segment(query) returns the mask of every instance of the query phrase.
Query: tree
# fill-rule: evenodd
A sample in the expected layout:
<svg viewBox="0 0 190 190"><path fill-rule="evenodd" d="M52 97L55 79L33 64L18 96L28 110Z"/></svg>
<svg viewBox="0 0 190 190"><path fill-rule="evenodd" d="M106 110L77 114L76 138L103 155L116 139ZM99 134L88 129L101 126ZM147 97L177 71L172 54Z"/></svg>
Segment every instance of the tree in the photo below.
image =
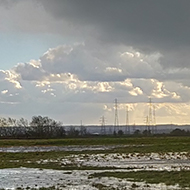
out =
<svg viewBox="0 0 190 190"><path fill-rule="evenodd" d="M118 131L118 136L123 136L124 132L121 130Z"/></svg>
<svg viewBox="0 0 190 190"><path fill-rule="evenodd" d="M75 129L75 127L71 126L70 127L68 132L68 136L73 137L78 137L80 132L79 130Z"/></svg>
<svg viewBox="0 0 190 190"><path fill-rule="evenodd" d="M46 126L50 126L54 127L61 126L61 122L58 122L52 119L47 117L46 115L46 117L38 116L33 116L32 119L31 123L30 121L30 126L42 127Z"/></svg>
<svg viewBox="0 0 190 190"><path fill-rule="evenodd" d="M0 118L0 126L3 127L17 126L17 120L10 117L6 118Z"/></svg>
<svg viewBox="0 0 190 190"><path fill-rule="evenodd" d="M27 119L21 118L17 121L17 126L22 127L28 127L29 125L29 123Z"/></svg>
<svg viewBox="0 0 190 190"><path fill-rule="evenodd" d="M56 131L55 128L59 127L61 126L61 122L58 122L48 117L37 116L33 116L32 119L31 123L30 121L30 125L32 128L31 135L34 136L42 138L46 137L47 138L57 136L55 135Z"/></svg>
<svg viewBox="0 0 190 190"><path fill-rule="evenodd" d="M6 118L0 118L0 126L3 127L8 126L8 122Z"/></svg>
<svg viewBox="0 0 190 190"><path fill-rule="evenodd" d="M134 136L139 136L141 133L141 131L137 129L137 130L134 131Z"/></svg>
<svg viewBox="0 0 190 190"><path fill-rule="evenodd" d="M177 129L175 129L169 133L171 134L169 135L176 136L185 136L189 135L189 131L185 131L184 129L175 128Z"/></svg>
<svg viewBox="0 0 190 190"><path fill-rule="evenodd" d="M7 120L8 124L8 126L16 126L17 120L9 117Z"/></svg>
<svg viewBox="0 0 190 190"><path fill-rule="evenodd" d="M149 130L144 130L142 134L145 136L150 136L151 135L151 131Z"/></svg>

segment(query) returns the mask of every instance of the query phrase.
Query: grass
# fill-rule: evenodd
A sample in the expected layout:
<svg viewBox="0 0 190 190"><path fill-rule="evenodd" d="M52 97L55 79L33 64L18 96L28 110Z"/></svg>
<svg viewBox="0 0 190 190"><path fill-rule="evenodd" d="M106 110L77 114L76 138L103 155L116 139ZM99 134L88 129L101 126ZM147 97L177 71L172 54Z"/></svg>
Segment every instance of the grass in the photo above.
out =
<svg viewBox="0 0 190 190"><path fill-rule="evenodd" d="M129 147L116 148L118 149L113 150L109 150L108 153L111 152L121 152L125 153L130 152L145 152L177 152L181 151L190 152L190 137L147 137L137 138L127 137L123 138L105 137L95 137L93 138L76 138L56 139L52 139L20 140L5 140L1 139L0 142L0 147L21 146L63 146L76 145L80 146L85 145L83 146L96 145L126 145Z"/></svg>
<svg viewBox="0 0 190 190"><path fill-rule="evenodd" d="M86 154L97 154L102 153L106 154L113 153L148 153L155 152L159 153L176 152L187 152L187 156L189 157L190 151L190 137L147 137L135 138L129 137L124 138L104 137L94 137L92 138L80 138L52 139L20 140L0 140L0 147L21 146L64 146L75 145L79 146L102 145L127 145L125 146L120 146L112 149L98 150L72 151L58 151L42 152L14 153L4 152L0 152L0 169L5 168L13 168L24 167L33 168L48 169L71 170L97 170L112 169L114 168L109 168L85 166L79 166L73 163L69 165L62 166L60 161L50 161L51 160L60 160L65 157L69 155ZM112 177L132 179L135 181L144 181L148 183L164 183L167 185L172 185L179 184L182 188L189 187L190 189L190 171L174 171L170 172L166 171L139 171L137 172L108 172L96 173L89 176L90 177ZM47 162L40 163L40 160L50 160ZM98 188L105 188L98 183Z"/></svg>
<svg viewBox="0 0 190 190"><path fill-rule="evenodd" d="M185 188L190 188L190 180L189 182L190 176L190 171L169 171L171 172L165 171L140 171L136 172L109 172L95 173L90 175L90 177L99 177L97 178L104 177L114 177L124 179L132 180L140 182L144 182L143 181L147 183L154 184L164 183L167 185L174 185L179 184L180 187Z"/></svg>
<svg viewBox="0 0 190 190"><path fill-rule="evenodd" d="M55 139L25 139L21 140L15 139L1 139L0 142L0 147L15 146L58 146L79 145L145 145L149 144L153 145L160 144L166 145L167 144L174 144L176 145L180 143L182 145L190 145L190 137L139 137L133 138L135 137L125 137L121 138L109 137L91 137L87 138L75 138Z"/></svg>
<svg viewBox="0 0 190 190"><path fill-rule="evenodd" d="M16 153L0 152L0 168L27 167L53 169L92 169L90 168L97 169L93 167L86 168L88 167L79 167L75 165L71 165L63 168L59 162L54 162L40 163L36 161L43 160L50 160L50 159L54 160L61 159L68 155L87 154L97 154L102 153L106 154L113 153L135 153L133 152L142 153L147 153L156 152L160 153L173 152L187 152L187 156L190 152L190 137L158 137L128 138L124 138L94 137L94 138L60 139L24 140L0 140L0 147L17 146L58 146L79 145L77 146L86 145L84 146L93 145L128 145L124 146L117 147L113 149L99 150L73 151L62 151L40 152Z"/></svg>
<svg viewBox="0 0 190 190"><path fill-rule="evenodd" d="M47 187L36 188L32 188L28 187L27 188L17 187L16 190L26 190L24 189L31 190L58 190L60 189L54 186L52 186L50 187L45 188ZM1 190L6 190L4 189L0 189Z"/></svg>
<svg viewBox="0 0 190 190"><path fill-rule="evenodd" d="M47 169L66 170L90 170L109 169L115 169L112 167L102 167L84 166L80 166L76 164L78 163L73 163L65 165L62 165L60 161L58 160L60 160L72 153L64 152L55 152L51 151L53 152L39 152L19 153L0 153L0 169L9 168L17 168L21 167L34 168ZM44 160L47 160L47 162L40 162ZM73 151L72 154L74 154Z"/></svg>

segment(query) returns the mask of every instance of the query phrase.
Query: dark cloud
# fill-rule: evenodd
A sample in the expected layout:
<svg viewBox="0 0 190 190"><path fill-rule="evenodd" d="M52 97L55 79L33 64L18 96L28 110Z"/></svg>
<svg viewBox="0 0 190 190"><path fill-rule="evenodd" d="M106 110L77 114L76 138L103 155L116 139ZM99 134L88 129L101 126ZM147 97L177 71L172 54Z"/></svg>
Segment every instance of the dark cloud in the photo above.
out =
<svg viewBox="0 0 190 190"><path fill-rule="evenodd" d="M2 5L6 7L6 8L10 8L18 2L22 0L13 1L11 0L1 0L0 3L0 5Z"/></svg>
<svg viewBox="0 0 190 190"><path fill-rule="evenodd" d="M58 19L65 19L75 25L87 25L92 26L101 33L97 34L103 39L110 41L124 42L134 46L134 43L140 47L143 46L150 46L158 48L174 48L175 46L190 45L190 39L189 35L190 31L190 1L186 0L178 1L180 0L162 0L156 1L148 0L144 1L130 0L121 0L117 1L113 0L95 0L97 1L82 0L78 1L74 0L57 0L53 1L47 0L43 0L43 4L46 10L54 15Z"/></svg>
<svg viewBox="0 0 190 190"><path fill-rule="evenodd" d="M121 44L134 47L146 53L151 52L155 52L157 51L163 54L163 58L161 61L161 65L166 68L175 67L190 67L189 61L190 57L187 52L189 52L190 48L190 0L158 0L160 1L146 0L142 1L136 0L103 0L105 1L99 0L94 1L84 0L77 1L75 0L40 0L46 12L53 16L56 21L67 23L67 27L58 27L61 34L61 30L65 35L65 29L69 31L68 34L71 33L75 36L80 36L87 44L90 38L94 38L96 42L103 44L110 44L110 46Z"/></svg>
<svg viewBox="0 0 190 190"><path fill-rule="evenodd" d="M76 1L78 0L39 0L28 1L20 0L16 1L6 0L1 0L0 4L11 9L10 11L1 10L0 15L5 23L7 30L18 30L28 32L49 33L57 35L61 35L70 40L79 42L84 41L92 47L94 43L107 44L111 46L122 44L126 46L131 46L144 52L156 52L158 51L163 54L163 58L160 63L165 67L190 67L189 61L190 57L188 53L190 49L190 0L158 0L160 1L146 0L142 1L136 0L98 0L94 1L84 0Z"/></svg>
<svg viewBox="0 0 190 190"><path fill-rule="evenodd" d="M85 115L89 121L99 120L100 115L107 114L106 117L111 120L113 115L114 98L118 98L119 108L125 114L126 103L131 103L135 109L131 120L135 120L138 114L141 123L144 116L144 111L148 104L140 104L147 101L150 95L154 102L160 103L169 102L173 103L166 108L162 113L164 117L168 115L172 117L161 121L171 120L182 123L184 119L188 119L190 96L189 78L190 74L189 64L190 56L189 52L190 48L190 0L184 0L114 0L17 0L0 0L0 17L2 21L0 32L26 33L32 36L38 34L49 34L55 37L59 36L65 40L64 44L57 44L56 47L52 47L37 60L32 60L27 63L19 63L11 71L0 71L0 103L8 107L8 105L15 106L9 113L25 114L29 115L33 114L58 115L66 121L77 123ZM185 115L178 121L175 117L181 113ZM185 102L186 106L173 105L180 102ZM40 42L31 44L38 46Z"/></svg>

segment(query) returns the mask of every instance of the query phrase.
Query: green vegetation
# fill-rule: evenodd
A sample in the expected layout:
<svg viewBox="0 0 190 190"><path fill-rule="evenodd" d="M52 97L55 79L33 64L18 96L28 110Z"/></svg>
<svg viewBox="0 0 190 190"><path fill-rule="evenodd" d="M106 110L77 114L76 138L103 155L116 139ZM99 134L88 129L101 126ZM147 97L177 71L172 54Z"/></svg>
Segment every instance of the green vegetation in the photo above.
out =
<svg viewBox="0 0 190 190"><path fill-rule="evenodd" d="M167 151L173 152L184 151L189 152L190 150L190 137L147 137L137 138L127 137L123 138L105 137L94 137L90 138L75 138L53 139L47 139L25 140L5 140L1 139L0 142L0 147L17 146L59 146L78 145L82 146L82 145L86 146L93 145L126 145L126 147L118 148L115 150L108 150L108 152L113 152L117 151L126 153L129 152L169 152Z"/></svg>
<svg viewBox="0 0 190 190"><path fill-rule="evenodd" d="M124 178L132 181L136 181L149 183L153 184L164 183L167 185L174 185L179 184L179 186L183 188L187 187L190 188L190 180L189 182L190 176L190 171L169 171L171 172L165 171L139 171L137 172L111 172L95 173L89 176L90 177L99 177L97 178L104 177L109 177Z"/></svg>
<svg viewBox="0 0 190 190"><path fill-rule="evenodd" d="M189 144L190 146L190 137L140 137L142 138L126 137L121 138L113 137L90 137L88 138L74 138L54 139L36 139L32 140L6 139L7 140L1 139L0 142L0 146L23 146L52 145L60 146L65 145L144 145L150 144L152 145L157 144L161 144L165 145L169 143L170 144L179 144L177 143L184 144Z"/></svg>
<svg viewBox="0 0 190 190"><path fill-rule="evenodd" d="M63 159L68 155L91 154L98 154L102 153L106 154L113 153L143 153L147 153L156 152L160 153L173 152L187 152L186 154L189 158L190 148L190 137L161 137L127 138L115 138L93 137L95 138L62 139L24 140L0 140L0 147L15 146L52 146L59 145L57 146L65 145L63 146L72 145L78 145L79 147L83 145L87 146L90 145L127 145L125 146L119 146L111 149L99 150L72 151L61 151L39 152L32 152L24 153L20 152L14 153L4 152L0 152L0 168L26 167L38 168L55 169L97 169L99 168L82 166L78 167L77 165L73 164L65 166L62 166L59 160ZM42 160L49 160L45 163L40 162ZM102 167L98 169L103 169Z"/></svg>
<svg viewBox="0 0 190 190"><path fill-rule="evenodd" d="M120 138L116 137L94 137L90 138L71 138L57 139L15 140L6 140L0 139L0 147L19 146L63 146L76 145L80 146L101 145L121 145L114 148L99 150L71 151L58 151L42 152L14 153L4 152L0 152L0 168L12 168L23 167L45 169L72 170L102 170L106 169L109 170L114 168L95 167L79 165L76 163L72 162L69 164L64 165L61 160L70 155L89 154L97 154L102 153L106 154L113 153L143 153L150 153L155 152L159 153L176 152L188 152L184 154L188 157L190 157L190 137L143 137L139 138L125 137ZM110 172L96 173L89 176L90 177L109 177L126 178L129 180L140 181L144 181L148 183L164 183L167 185L172 185L179 184L182 188L189 187L190 189L190 171L174 171L170 172L166 171L140 171L136 172ZM104 189L105 187L100 184L94 184L94 187L96 187Z"/></svg>
<svg viewBox="0 0 190 190"><path fill-rule="evenodd" d="M50 186L52 187L45 187L37 188L33 188L27 187L26 189L29 190L58 190L62 188L58 188L54 186ZM18 187L17 186L16 190L26 190L24 189L26 188ZM0 189L0 190L4 190L5 189ZM63 185L63 187L64 187L64 186Z"/></svg>
<svg viewBox="0 0 190 190"><path fill-rule="evenodd" d="M96 183L92 184L92 186L100 190L104 190L108 189L108 187L100 183Z"/></svg>
<svg viewBox="0 0 190 190"><path fill-rule="evenodd" d="M88 170L111 169L115 169L112 167L100 167L82 166L78 166L77 163L72 163L65 165L63 165L60 161L70 154L79 154L79 152L65 152L59 151L61 152L56 152L50 151L52 152L39 152L19 153L0 153L0 169L7 168L16 168L21 167L34 168L47 169L66 170ZM44 162L42 161L47 160Z"/></svg>

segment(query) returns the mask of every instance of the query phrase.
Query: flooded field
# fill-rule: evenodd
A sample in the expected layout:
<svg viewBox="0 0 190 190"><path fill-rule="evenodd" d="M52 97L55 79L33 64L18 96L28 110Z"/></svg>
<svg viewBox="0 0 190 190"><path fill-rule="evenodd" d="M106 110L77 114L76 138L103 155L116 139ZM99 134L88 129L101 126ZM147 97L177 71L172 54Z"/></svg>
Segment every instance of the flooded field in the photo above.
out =
<svg viewBox="0 0 190 190"><path fill-rule="evenodd" d="M97 150L108 150L120 147L124 147L119 145L109 146L100 146L96 145L86 146L76 146L72 145L74 146L18 146L4 147L0 147L0 152L10 152L14 153L18 152L19 153L24 152L22 153L33 152L42 152L59 151L76 151Z"/></svg>
<svg viewBox="0 0 190 190"><path fill-rule="evenodd" d="M6 169L0 170L0 188L9 189L31 189L33 188L38 189L43 187L48 188L55 189L57 188L67 190L96 190L104 187L104 189L126 189L124 190L133 189L134 185L136 189L143 189L156 190L160 189L164 190L168 189L180 189L179 185L172 186L168 186L162 183L158 184L150 184L143 182L135 182L125 179L120 179L112 177L90 178L90 174L106 171L107 170L101 170L95 171L91 170L77 171L67 171L47 170L43 170L27 168L18 168L14 169ZM124 171L128 170L121 170Z"/></svg>
<svg viewBox="0 0 190 190"><path fill-rule="evenodd" d="M0 189L52 189L75 190L125 190L131 189L142 190L155 190L190 189L189 179L190 173L190 156L189 151L160 151L150 152L151 144L144 145L142 144L136 145L132 144L130 145L90 145L46 146L18 146L0 147ZM146 172L143 177L139 177L140 172ZM173 178L174 175L179 175L180 177ZM160 175L167 176L159 179ZM138 152L131 152L131 150L138 150ZM168 181L162 178L167 178L169 175ZM146 177L147 173L150 177ZM177 179L182 178L182 180Z"/></svg>

